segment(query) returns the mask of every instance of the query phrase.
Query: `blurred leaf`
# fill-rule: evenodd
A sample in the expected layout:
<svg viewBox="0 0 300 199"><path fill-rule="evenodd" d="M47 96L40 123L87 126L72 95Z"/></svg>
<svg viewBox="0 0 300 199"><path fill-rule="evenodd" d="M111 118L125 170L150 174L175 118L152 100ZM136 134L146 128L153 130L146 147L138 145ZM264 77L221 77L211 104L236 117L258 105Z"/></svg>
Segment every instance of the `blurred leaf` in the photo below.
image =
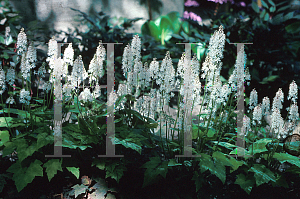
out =
<svg viewBox="0 0 300 199"><path fill-rule="evenodd" d="M262 6L268 9L269 8L267 4L265 4L267 3L263 1L265 0L261 0Z"/></svg>
<svg viewBox="0 0 300 199"><path fill-rule="evenodd" d="M268 0L268 1L271 5L275 7L275 3L271 0Z"/></svg>
<svg viewBox="0 0 300 199"><path fill-rule="evenodd" d="M276 182L276 179L274 173L267 168L266 169L265 165L259 164L253 164L255 165L248 170L254 172L254 178L255 176L257 186L260 186L261 184L268 183L270 181Z"/></svg>
<svg viewBox="0 0 300 199"><path fill-rule="evenodd" d="M165 42L165 41L169 41L172 37L173 32L172 23L169 17L167 16L162 16L161 19L159 27L161 32L161 42L163 46Z"/></svg>
<svg viewBox="0 0 300 199"><path fill-rule="evenodd" d="M286 21L292 18L293 18L293 16L294 12L290 12L284 16L283 20Z"/></svg>
<svg viewBox="0 0 300 199"><path fill-rule="evenodd" d="M240 185L240 186L243 190L247 192L248 196L251 192L252 188L253 188L255 183L252 179L248 179L248 175L247 177L243 174L239 174L238 173L237 178L234 184L236 184Z"/></svg>
<svg viewBox="0 0 300 199"><path fill-rule="evenodd" d="M177 39L183 40L185 39L181 36L177 34L172 34L173 37Z"/></svg>
<svg viewBox="0 0 300 199"><path fill-rule="evenodd" d="M258 82L261 84L267 84L268 82L272 82L276 80L276 79L280 77L277 75L272 75L268 77L265 77L262 82Z"/></svg>
<svg viewBox="0 0 300 199"><path fill-rule="evenodd" d="M289 5L282 7L277 10L277 12L286 11L284 10L290 9L290 5ZM277 6L278 8L278 5Z"/></svg>
<svg viewBox="0 0 300 199"><path fill-rule="evenodd" d="M260 18L263 18L266 13L266 12L265 8L260 14Z"/></svg>
<svg viewBox="0 0 300 199"><path fill-rule="evenodd" d="M180 16L179 12L171 12L166 15L170 18L172 25L174 33L177 34L179 33L181 27L181 23Z"/></svg>
<svg viewBox="0 0 300 199"><path fill-rule="evenodd" d="M143 35L149 35L155 38L156 41L159 41L160 37L160 28L152 21L148 21L142 25L141 31Z"/></svg>
<svg viewBox="0 0 300 199"><path fill-rule="evenodd" d="M8 140L9 142L9 138L10 136L8 131L0 131L0 146L3 146L5 142L6 143Z"/></svg>
<svg viewBox="0 0 300 199"><path fill-rule="evenodd" d="M189 23L187 21L183 21L182 26L183 29L185 33L189 34L189 30L190 32L189 27Z"/></svg>
<svg viewBox="0 0 300 199"><path fill-rule="evenodd" d="M270 9L270 13L271 11L272 13L276 11L276 7L274 6L273 5Z"/></svg>
<svg viewBox="0 0 300 199"><path fill-rule="evenodd" d="M296 22L295 22L286 26L285 28L288 33L292 33L292 34L300 32L300 22L298 21Z"/></svg>
<svg viewBox="0 0 300 199"><path fill-rule="evenodd" d="M256 1L252 1L252 6L253 10L257 13L259 13L259 8Z"/></svg>
<svg viewBox="0 0 300 199"><path fill-rule="evenodd" d="M268 21L269 19L269 13L266 13L264 17L264 21Z"/></svg>

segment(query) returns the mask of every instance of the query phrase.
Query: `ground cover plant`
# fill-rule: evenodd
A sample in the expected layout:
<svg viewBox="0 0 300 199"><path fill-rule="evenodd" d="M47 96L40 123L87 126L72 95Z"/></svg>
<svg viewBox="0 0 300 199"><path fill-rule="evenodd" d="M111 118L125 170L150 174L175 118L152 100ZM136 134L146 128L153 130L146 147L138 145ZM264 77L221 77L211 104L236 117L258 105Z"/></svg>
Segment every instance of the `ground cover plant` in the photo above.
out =
<svg viewBox="0 0 300 199"><path fill-rule="evenodd" d="M0 74L1 94L1 165L1 188L8 194L15 186L20 198L38 198L42 194L53 198L55 194L64 193L58 197L71 198L171 198L232 198L236 196L268 198L272 197L271 192L278 195L274 190L284 191L285 196L297 196L292 190L297 190L300 164L298 157L291 155L283 149L288 147L281 140L291 135L299 119L298 108L296 102L298 95L298 85L291 81L287 98L291 103L288 116L284 120L281 115L282 106L285 96L281 89L273 96L266 96L260 104L257 99L260 94L252 90L243 121L243 127L238 131L245 140L245 148L234 145L237 135L235 110L238 99L237 88L240 84L239 77L242 82L252 80L245 65L247 56L244 47L239 51L232 75L224 83L220 79L224 46L226 40L222 25L210 38L207 55L201 67L196 55L192 56L189 52L184 51L175 71L169 51L166 53L162 61L154 59L149 64L141 60L141 41L138 35L133 37L132 42L125 47L122 58L122 73L126 80L118 85L118 89L101 99L99 79L103 77L104 67L107 63L105 46L100 42L86 72L81 54L75 59L72 43L64 50L63 59L57 59L57 42L53 37L49 42L47 60L34 75L41 76L48 70L51 74L49 80L43 87L45 92L50 92L51 99L42 99L38 96L30 96L30 78L36 60L34 46L28 44L24 28L19 33L16 46L18 57L11 66L1 66ZM117 154L123 154L125 158L98 158L98 155L105 154L107 126L106 119L108 112L107 106L114 106L116 136L108 138L115 144ZM63 129L53 125L54 111L47 106L62 91ZM63 154L71 154L72 158L48 158L44 156L53 154L54 135L62 135ZM173 89L179 90L177 103L178 110L175 120L162 109L175 96ZM191 132L193 154L202 156L194 158L174 156L184 154L184 143L187 132ZM200 122L196 125L190 120L191 110L197 105L201 106L198 116ZM51 190L32 191L40 182L49 184ZM65 83L62 88L54 88L54 80L60 80L61 76ZM85 79L89 79L90 88L85 87L80 93L78 88ZM56 187L60 180L69 181L72 185L65 184L64 191ZM22 79L22 89L14 86L15 77ZM298 141L292 141L290 145L298 150ZM271 124L267 123L265 117L268 112L271 117ZM200 81L199 75L205 81L204 88ZM260 190L265 190L266 196L260 195ZM166 129L166 135L162 135L162 128ZM21 68L15 75L15 67ZM17 103L21 105L21 109L16 108ZM71 121L66 118L69 112ZM215 186L223 188L216 190ZM72 69L70 75L68 68Z"/></svg>

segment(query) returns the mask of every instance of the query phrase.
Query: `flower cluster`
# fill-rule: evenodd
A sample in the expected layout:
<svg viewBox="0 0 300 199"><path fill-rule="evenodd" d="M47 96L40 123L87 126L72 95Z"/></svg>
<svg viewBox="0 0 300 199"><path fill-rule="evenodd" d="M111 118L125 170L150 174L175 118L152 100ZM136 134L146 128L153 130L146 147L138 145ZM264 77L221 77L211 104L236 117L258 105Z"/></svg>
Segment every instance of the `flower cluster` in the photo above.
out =
<svg viewBox="0 0 300 199"><path fill-rule="evenodd" d="M192 0L187 0L184 4L184 6L188 7L195 6L193 7L198 7L199 5L200 4L196 1Z"/></svg>
<svg viewBox="0 0 300 199"><path fill-rule="evenodd" d="M19 34L18 33L17 42L17 52L20 56L21 55L26 51L27 47L27 37L24 31L24 28L21 28L21 30Z"/></svg>
<svg viewBox="0 0 300 199"><path fill-rule="evenodd" d="M96 81L98 84L97 78L101 78L104 74L103 66L103 62L105 59L106 52L105 49L100 41L96 51L96 53L90 63L88 72L91 74L89 79L90 83L90 85L92 81Z"/></svg>
<svg viewBox="0 0 300 199"><path fill-rule="evenodd" d="M20 92L20 103L25 103L23 104L29 105L31 99L30 94L30 92L29 91L25 91L25 89L22 89Z"/></svg>
<svg viewBox="0 0 300 199"><path fill-rule="evenodd" d="M223 4L224 3L231 2L232 5L234 2L233 0L207 0L210 1L217 3Z"/></svg>
<svg viewBox="0 0 300 199"><path fill-rule="evenodd" d="M72 69L71 78L72 85L74 85L79 86L88 76L87 72L86 71L82 60L82 56L80 54L75 61Z"/></svg>
<svg viewBox="0 0 300 199"><path fill-rule="evenodd" d="M190 19L194 21L201 22L202 22L202 18L196 14L192 12L185 11L183 15L184 18L186 19Z"/></svg>

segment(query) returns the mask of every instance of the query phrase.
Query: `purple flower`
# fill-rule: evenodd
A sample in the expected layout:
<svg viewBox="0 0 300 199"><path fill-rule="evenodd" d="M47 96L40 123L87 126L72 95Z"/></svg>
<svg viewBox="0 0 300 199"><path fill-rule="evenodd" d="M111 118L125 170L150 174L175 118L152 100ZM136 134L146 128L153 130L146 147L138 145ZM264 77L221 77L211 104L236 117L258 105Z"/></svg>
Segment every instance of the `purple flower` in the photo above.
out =
<svg viewBox="0 0 300 199"><path fill-rule="evenodd" d="M246 7L246 6L245 2L240 2L240 6L245 7Z"/></svg>
<svg viewBox="0 0 300 199"><path fill-rule="evenodd" d="M202 22L202 18L196 14L192 12L188 13L190 12L185 11L183 15L184 18L189 19L190 17L190 19L195 21Z"/></svg>
<svg viewBox="0 0 300 199"><path fill-rule="evenodd" d="M189 12L185 11L183 14L183 17L186 19L190 18L189 17Z"/></svg>
<svg viewBox="0 0 300 199"><path fill-rule="evenodd" d="M187 7L192 7L190 6L198 7L199 5L197 1L189 0L187 0L184 5Z"/></svg>
<svg viewBox="0 0 300 199"><path fill-rule="evenodd" d="M209 0L207 1L212 1L216 3L221 3L219 4L227 3L227 1L231 2L232 5L234 2L233 0Z"/></svg>

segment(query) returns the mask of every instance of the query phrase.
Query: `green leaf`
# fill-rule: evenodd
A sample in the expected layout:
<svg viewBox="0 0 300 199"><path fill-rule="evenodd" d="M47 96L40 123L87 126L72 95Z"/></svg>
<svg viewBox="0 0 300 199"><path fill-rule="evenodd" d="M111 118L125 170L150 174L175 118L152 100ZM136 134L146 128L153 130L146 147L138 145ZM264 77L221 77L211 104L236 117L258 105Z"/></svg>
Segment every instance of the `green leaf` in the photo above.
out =
<svg viewBox="0 0 300 199"><path fill-rule="evenodd" d="M261 84L267 84L268 82L272 82L276 80L276 79L280 77L277 75L271 75L271 76L264 78L262 82L258 82Z"/></svg>
<svg viewBox="0 0 300 199"><path fill-rule="evenodd" d="M207 136L210 138L214 136L216 132L215 129L211 128L208 130Z"/></svg>
<svg viewBox="0 0 300 199"><path fill-rule="evenodd" d="M111 177L111 178L116 180L119 184L119 180L122 178L124 171L127 171L127 168L123 165L112 165L110 164L106 166L106 178Z"/></svg>
<svg viewBox="0 0 300 199"><path fill-rule="evenodd" d="M39 133L37 136L37 148L42 148L44 146L52 143L53 145L54 141L54 136L51 136L47 133ZM43 128L44 130L44 127L40 127L42 128L38 128L42 130Z"/></svg>
<svg viewBox="0 0 300 199"><path fill-rule="evenodd" d="M7 127L7 124L8 122L8 126L9 126L14 123L12 121L15 119L11 117L0 117L0 127ZM7 121L7 123L5 122Z"/></svg>
<svg viewBox="0 0 300 199"><path fill-rule="evenodd" d="M45 166L49 182L50 182L51 179L56 175L58 170L61 171L63 171L61 166L62 164L62 162L57 159L52 159L50 160L43 165L44 168Z"/></svg>
<svg viewBox="0 0 300 199"><path fill-rule="evenodd" d="M4 142L5 144L8 140L9 141L10 134L9 136L9 131L0 131L0 147L4 145Z"/></svg>
<svg viewBox="0 0 300 199"><path fill-rule="evenodd" d="M249 196L250 194L255 182L251 179L245 178L247 177L243 174L239 174L238 173L237 178L234 184L236 184L240 185L241 188L246 191Z"/></svg>
<svg viewBox="0 0 300 199"><path fill-rule="evenodd" d="M2 156L6 156L12 153L13 153L16 148L16 147L15 143L9 141L5 143L4 142L5 149L4 147Z"/></svg>
<svg viewBox="0 0 300 199"><path fill-rule="evenodd" d="M229 154L232 155L242 156L246 158L245 159L249 158L247 156L251 155L251 152L246 150L246 149L241 147L237 147L237 148L230 152Z"/></svg>
<svg viewBox="0 0 300 199"><path fill-rule="evenodd" d="M268 183L270 181L276 182L276 179L274 173L267 168L266 169L265 165L259 164L254 164L253 167L250 168L249 171L254 172L254 178L255 176L257 186L260 186L261 184Z"/></svg>
<svg viewBox="0 0 300 199"><path fill-rule="evenodd" d="M35 143L29 146L28 147L26 142L26 145L22 145L24 146L19 148L20 145L18 145L18 147L17 151L19 160L22 161L33 154L34 154L34 152L38 150L37 148L37 144L35 144Z"/></svg>
<svg viewBox="0 0 300 199"><path fill-rule="evenodd" d="M163 46L165 41L169 41L172 37L172 33L173 35L174 33L171 20L170 19L168 16L162 16L161 19L159 27L161 32L161 43Z"/></svg>
<svg viewBox="0 0 300 199"><path fill-rule="evenodd" d="M169 160L168 166L176 166L183 165L181 163L177 163L175 159L170 159L172 160Z"/></svg>
<svg viewBox="0 0 300 199"><path fill-rule="evenodd" d="M273 5L270 9L271 14L272 13L276 11L276 7L274 6Z"/></svg>
<svg viewBox="0 0 300 199"><path fill-rule="evenodd" d="M79 185L77 184L73 186L72 189L74 189L75 193L75 196L77 199L78 195L79 195L86 192L88 188L88 186L81 184Z"/></svg>
<svg viewBox="0 0 300 199"><path fill-rule="evenodd" d="M264 138L262 139L261 139L257 141L250 146L249 145L249 150L252 154L252 146L253 148L253 155L259 153L260 153L268 151L266 147L267 144L273 141L272 140L271 138Z"/></svg>
<svg viewBox="0 0 300 199"><path fill-rule="evenodd" d="M188 34L189 34L190 30L189 29L189 23L187 21L183 21L182 23L182 27L185 33Z"/></svg>
<svg viewBox="0 0 300 199"><path fill-rule="evenodd" d="M269 19L269 14L267 12L264 17L264 21L268 21Z"/></svg>
<svg viewBox="0 0 300 199"><path fill-rule="evenodd" d="M120 140L120 139L115 137L113 140L113 144L120 144L126 147L126 148L130 148L136 151L140 154L141 154L141 150L142 150L141 146L140 146L137 144L132 142L132 139L128 139Z"/></svg>
<svg viewBox="0 0 300 199"><path fill-rule="evenodd" d="M273 157L274 158L278 160L279 161L281 162L279 163L289 162L287 163L293 164L298 167L300 168L300 162L299 158L289 154L285 153L275 153Z"/></svg>
<svg viewBox="0 0 300 199"><path fill-rule="evenodd" d="M228 149L232 149L231 150L237 146L232 144L231 144L227 142L221 142L217 143L219 142L217 141L211 141L212 143L217 144L218 143L218 146L219 145L224 147Z"/></svg>
<svg viewBox="0 0 300 199"><path fill-rule="evenodd" d="M262 6L268 9L269 8L267 4L265 4L267 3L263 1L265 0L261 0Z"/></svg>
<svg viewBox="0 0 300 199"><path fill-rule="evenodd" d="M79 168L75 167L66 167L68 171L70 171L78 180L79 178Z"/></svg>
<svg viewBox="0 0 300 199"><path fill-rule="evenodd" d="M173 37L177 39L183 40L185 39L181 36L177 34L172 34L172 38Z"/></svg>
<svg viewBox="0 0 300 199"><path fill-rule="evenodd" d="M201 138L202 137L204 133L203 130L205 131L205 129L203 129L200 125L198 129L198 125L192 124L192 139L197 139L199 136ZM199 130L199 135L198 133Z"/></svg>
<svg viewBox="0 0 300 199"><path fill-rule="evenodd" d="M5 46L6 44L7 46L13 43L14 42L12 37L10 34L8 38L6 38L5 42Z"/></svg>
<svg viewBox="0 0 300 199"><path fill-rule="evenodd" d="M268 1L271 5L275 7L275 3L271 0L268 0Z"/></svg>
<svg viewBox="0 0 300 199"><path fill-rule="evenodd" d="M205 180L203 176L204 175L198 175L200 174L196 171L195 170L192 180L196 181L195 182L196 188L196 192L198 192L202 186L203 184L204 182L205 184Z"/></svg>
<svg viewBox="0 0 300 199"><path fill-rule="evenodd" d="M42 162L38 160L33 161L28 168L22 168L20 162L13 167L11 167L6 171L11 172L15 173L14 174L12 179L14 180L18 191L19 192L24 188L28 185L27 184L31 183L36 176L43 176L43 169L40 165L42 164Z"/></svg>
<svg viewBox="0 0 300 199"><path fill-rule="evenodd" d="M169 17L172 24L172 27L175 34L178 34L180 30L181 26L181 22L180 17L181 17L179 13L180 12L171 12L166 15Z"/></svg>
<svg viewBox="0 0 300 199"><path fill-rule="evenodd" d="M284 16L283 20L286 21L292 18L293 18L294 12L290 12Z"/></svg>
<svg viewBox="0 0 300 199"><path fill-rule="evenodd" d="M156 182L158 174L165 178L168 170L168 161L164 161L163 163L159 157L150 157L150 161L147 162L139 168L147 168L145 172L144 181L142 188L143 188Z"/></svg>
<svg viewBox="0 0 300 199"><path fill-rule="evenodd" d="M199 157L200 163L199 161L199 166L201 170L201 173L206 172L204 171L209 170L211 174L213 174L217 176L222 182L224 185L226 178L226 173L225 166L219 162L219 161L214 158L213 158L209 155L202 153L201 152L201 157Z"/></svg>
<svg viewBox="0 0 300 199"><path fill-rule="evenodd" d="M282 11L284 11L290 9L290 5L286 5L288 6L280 7L277 11L278 13ZM278 5L277 6L278 8Z"/></svg>
<svg viewBox="0 0 300 199"><path fill-rule="evenodd" d="M259 8L256 1L252 1L252 6L253 10L257 13L259 13Z"/></svg>
<svg viewBox="0 0 300 199"><path fill-rule="evenodd" d="M279 13L281 14L278 14L272 18L272 24L277 25L278 25L283 22L283 13Z"/></svg>
<svg viewBox="0 0 300 199"><path fill-rule="evenodd" d="M272 182L272 186L274 187L279 186L286 188L289 188L289 186L284 175L281 175L277 177L276 182L277 183Z"/></svg>
<svg viewBox="0 0 300 199"><path fill-rule="evenodd" d="M148 21L144 23L141 28L141 31L143 35L149 35L155 38L156 41L159 41L160 37L160 32L161 32L158 26L152 21Z"/></svg>
<svg viewBox="0 0 300 199"><path fill-rule="evenodd" d="M266 10L263 10L260 14L260 18L263 18L265 16L266 12Z"/></svg>
<svg viewBox="0 0 300 199"><path fill-rule="evenodd" d="M105 159L101 158L102 159L95 159L92 164L92 166L96 166L98 168L102 170L105 170Z"/></svg>
<svg viewBox="0 0 300 199"><path fill-rule="evenodd" d="M294 34L300 32L300 22L298 21L296 22L295 22L286 26L285 28L288 33Z"/></svg>
<svg viewBox="0 0 300 199"><path fill-rule="evenodd" d="M5 183L6 185L7 183L5 179L5 174L0 174L0 192L2 192L4 187L5 187Z"/></svg>
<svg viewBox="0 0 300 199"><path fill-rule="evenodd" d="M4 37L0 36L0 43L5 44L5 40Z"/></svg>

